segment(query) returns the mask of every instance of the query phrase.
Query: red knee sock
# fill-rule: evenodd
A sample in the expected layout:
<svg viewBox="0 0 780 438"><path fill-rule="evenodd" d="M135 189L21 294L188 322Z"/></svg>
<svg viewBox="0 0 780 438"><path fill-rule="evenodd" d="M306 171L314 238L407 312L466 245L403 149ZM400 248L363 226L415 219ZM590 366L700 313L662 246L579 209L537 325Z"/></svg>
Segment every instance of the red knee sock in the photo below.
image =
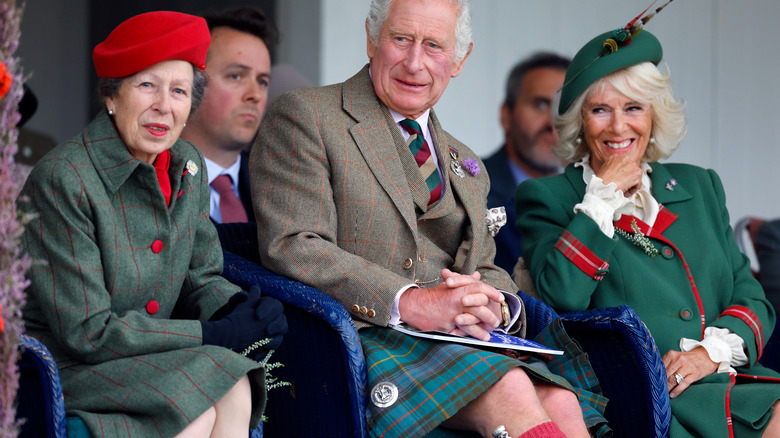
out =
<svg viewBox="0 0 780 438"><path fill-rule="evenodd" d="M554 422L550 421L550 422L543 423L529 430L517 438L566 438L566 437Z"/></svg>

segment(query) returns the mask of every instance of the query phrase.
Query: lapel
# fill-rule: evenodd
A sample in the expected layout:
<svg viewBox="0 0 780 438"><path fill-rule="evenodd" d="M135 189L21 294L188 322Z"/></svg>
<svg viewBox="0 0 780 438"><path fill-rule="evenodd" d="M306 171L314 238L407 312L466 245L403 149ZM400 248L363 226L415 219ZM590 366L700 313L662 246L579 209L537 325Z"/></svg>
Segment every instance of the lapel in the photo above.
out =
<svg viewBox="0 0 780 438"><path fill-rule="evenodd" d="M567 166L564 171L564 175L571 185L574 190L576 194L576 198L580 199L584 198L586 188L586 184L583 180L583 171L582 167L575 167L573 163Z"/></svg>
<svg viewBox="0 0 780 438"><path fill-rule="evenodd" d="M690 194L683 186L682 182L674 179L665 166L658 163L649 163L653 170L650 174L653 190L652 188L653 195L660 204L667 206L679 202L686 201L693 198ZM669 190L665 187L673 181L677 181L677 185L673 186L673 190Z"/></svg>
<svg viewBox="0 0 780 438"><path fill-rule="evenodd" d="M130 154L126 146L120 138L114 126L104 109L84 130L83 139L88 154L99 177L109 193L115 193L124 183L141 163Z"/></svg>
<svg viewBox="0 0 780 438"><path fill-rule="evenodd" d="M386 108L376 96L366 65L360 72L342 84L342 94L343 110L351 116L357 123L349 128L349 132L370 169L407 223L412 230L416 229L416 218L413 197L401 162L398 158L398 147L396 143L400 140L403 144L403 138L395 127Z"/></svg>

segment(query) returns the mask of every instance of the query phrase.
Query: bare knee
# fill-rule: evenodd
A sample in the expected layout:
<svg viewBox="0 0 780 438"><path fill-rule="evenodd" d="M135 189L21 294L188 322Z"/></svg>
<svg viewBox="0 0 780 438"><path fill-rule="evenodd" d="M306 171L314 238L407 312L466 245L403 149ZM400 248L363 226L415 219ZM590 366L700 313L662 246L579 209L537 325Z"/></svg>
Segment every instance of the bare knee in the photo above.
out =
<svg viewBox="0 0 780 438"><path fill-rule="evenodd" d="M210 436L215 424L217 414L215 408L212 406L194 420L178 434L174 438L195 437L208 437Z"/></svg>
<svg viewBox="0 0 780 438"><path fill-rule="evenodd" d="M552 384L541 384L537 386L537 393L544 406L555 406L559 409L573 409L580 410L578 398L575 393L571 391Z"/></svg>
<svg viewBox="0 0 780 438"><path fill-rule="evenodd" d="M214 407L216 411L217 423L215 427L218 429L224 427L224 423L234 423L241 424L246 423L247 427L251 416L251 387L247 376L245 375L218 401Z"/></svg>

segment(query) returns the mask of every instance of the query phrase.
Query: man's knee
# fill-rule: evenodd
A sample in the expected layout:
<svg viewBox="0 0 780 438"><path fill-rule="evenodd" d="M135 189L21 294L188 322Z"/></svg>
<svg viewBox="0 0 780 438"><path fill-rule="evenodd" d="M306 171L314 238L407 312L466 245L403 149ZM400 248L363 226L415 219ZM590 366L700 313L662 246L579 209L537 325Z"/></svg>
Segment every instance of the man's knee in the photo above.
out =
<svg viewBox="0 0 780 438"><path fill-rule="evenodd" d="M537 393L543 405L548 406L555 406L560 410L569 409L580 410L578 398L575 393L567 389L551 384L542 384L537 386Z"/></svg>

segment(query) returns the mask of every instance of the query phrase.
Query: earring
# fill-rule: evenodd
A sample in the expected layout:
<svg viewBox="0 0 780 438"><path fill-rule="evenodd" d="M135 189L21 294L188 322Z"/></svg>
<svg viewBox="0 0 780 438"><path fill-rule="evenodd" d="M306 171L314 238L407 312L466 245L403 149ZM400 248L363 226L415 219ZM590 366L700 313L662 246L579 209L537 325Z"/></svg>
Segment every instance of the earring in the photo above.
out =
<svg viewBox="0 0 780 438"><path fill-rule="evenodd" d="M183 127L186 127L188 125L185 123L184 122Z"/></svg>
<svg viewBox="0 0 780 438"><path fill-rule="evenodd" d="M581 145L583 140L581 136L579 136L574 139L576 140L574 140L577 145Z"/></svg>
<svg viewBox="0 0 780 438"><path fill-rule="evenodd" d="M110 110L109 108L108 113L109 115L113 115L114 114L113 110Z"/></svg>
<svg viewBox="0 0 780 438"><path fill-rule="evenodd" d="M649 140L650 145L651 144L655 144L656 142L655 138L653 137L655 136L651 136Z"/></svg>

